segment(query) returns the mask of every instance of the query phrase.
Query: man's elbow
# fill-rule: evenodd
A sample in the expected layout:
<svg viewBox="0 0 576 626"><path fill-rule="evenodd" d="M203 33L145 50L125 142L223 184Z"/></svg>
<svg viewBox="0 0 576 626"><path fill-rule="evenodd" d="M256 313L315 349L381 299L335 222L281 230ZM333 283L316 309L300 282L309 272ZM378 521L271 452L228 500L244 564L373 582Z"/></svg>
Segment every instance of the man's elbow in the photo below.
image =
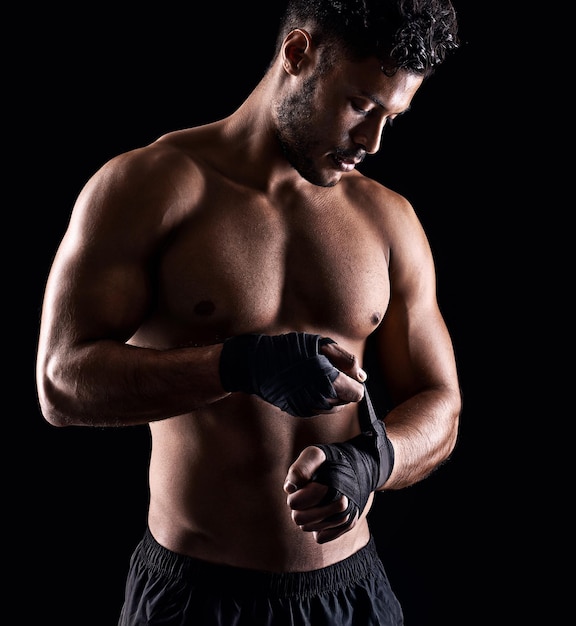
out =
<svg viewBox="0 0 576 626"><path fill-rule="evenodd" d="M51 425L57 427L66 427L74 424L73 412L67 395L54 377L50 375L49 368L38 366L36 376L37 394L41 416Z"/></svg>
<svg viewBox="0 0 576 626"><path fill-rule="evenodd" d="M68 413L62 410L59 403L55 400L55 395L48 390L46 385L38 385L38 398L41 415L50 425L57 427L63 427L72 425L74 421Z"/></svg>

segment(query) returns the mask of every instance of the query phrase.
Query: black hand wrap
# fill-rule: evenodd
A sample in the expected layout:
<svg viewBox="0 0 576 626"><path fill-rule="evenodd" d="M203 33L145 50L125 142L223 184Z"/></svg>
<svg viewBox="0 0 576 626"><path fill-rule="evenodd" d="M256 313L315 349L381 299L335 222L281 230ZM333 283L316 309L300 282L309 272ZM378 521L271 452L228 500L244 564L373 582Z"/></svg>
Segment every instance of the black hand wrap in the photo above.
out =
<svg viewBox="0 0 576 626"><path fill-rule="evenodd" d="M220 374L223 387L228 391L239 391L257 395L291 415L302 417L310 417L322 410L329 410L331 406L326 399L337 397L332 383L340 373L318 349L323 345L334 341L314 334L293 332L286 334L273 336L257 334L244 334L227 339L224 343L220 360Z"/></svg>
<svg viewBox="0 0 576 626"><path fill-rule="evenodd" d="M349 515L347 526L364 510L371 492L384 484L392 472L394 461L394 449L386 433L384 424L376 415L366 389L365 388L364 406L360 406L360 424L363 431L354 438L342 443L315 445L326 453L326 460L318 469L312 480L331 487L323 503L328 503L343 495L347 496L349 503L347 508L343 513L336 515L334 519L344 518Z"/></svg>

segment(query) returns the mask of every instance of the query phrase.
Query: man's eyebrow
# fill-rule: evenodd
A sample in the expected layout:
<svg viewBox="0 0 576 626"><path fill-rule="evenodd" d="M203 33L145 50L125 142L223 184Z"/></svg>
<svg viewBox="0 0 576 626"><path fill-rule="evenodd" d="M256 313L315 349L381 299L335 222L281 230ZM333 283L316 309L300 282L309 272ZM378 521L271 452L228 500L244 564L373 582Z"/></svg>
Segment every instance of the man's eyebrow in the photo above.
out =
<svg viewBox="0 0 576 626"><path fill-rule="evenodd" d="M361 91L361 95L367 98L373 102L378 106L388 112L388 108L385 103L381 101L378 97L373 94L367 92ZM411 107L409 106L402 111L397 114L401 115L408 112Z"/></svg>

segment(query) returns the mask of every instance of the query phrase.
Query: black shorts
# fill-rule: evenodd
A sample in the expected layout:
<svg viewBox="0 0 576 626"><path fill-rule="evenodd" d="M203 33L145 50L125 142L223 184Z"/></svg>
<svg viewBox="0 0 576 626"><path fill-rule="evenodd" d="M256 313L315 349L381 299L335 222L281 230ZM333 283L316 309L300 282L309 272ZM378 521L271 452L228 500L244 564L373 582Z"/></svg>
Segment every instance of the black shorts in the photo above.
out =
<svg viewBox="0 0 576 626"><path fill-rule="evenodd" d="M372 538L365 547L341 562L315 571L296 573L273 573L215 564L175 553L162 547L147 530L131 558L126 586L125 599L118 626L335 626L400 626L404 623L401 607L391 588Z"/></svg>

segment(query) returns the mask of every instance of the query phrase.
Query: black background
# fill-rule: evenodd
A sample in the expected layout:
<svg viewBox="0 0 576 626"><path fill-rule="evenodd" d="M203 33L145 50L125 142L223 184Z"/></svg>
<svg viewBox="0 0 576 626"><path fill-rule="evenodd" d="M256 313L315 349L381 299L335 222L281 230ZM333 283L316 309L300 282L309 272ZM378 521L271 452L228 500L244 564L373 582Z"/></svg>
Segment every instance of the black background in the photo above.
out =
<svg viewBox="0 0 576 626"><path fill-rule="evenodd" d="M24 366L13 369L7 379L21 401L6 413L16 417L17 431L5 444L12 478L6 482L9 552L15 556L11 577L23 616L39 611L41 619L29 623L53 623L59 626L115 626L120 608L128 560L146 525L148 437L147 429L55 429L44 422L38 409L34 379L34 363L42 294L49 267L79 190L96 169L115 154L150 142L165 132L215 120L232 112L260 79L271 57L279 12L276 4L236 3L228 7L181 8L166 3L156 6L113 7L84 5L75 12L48 5L15 16L10 25L16 44L11 52L8 131L15 140L9 185L13 191L10 212L19 228L6 231L16 271L9 271L10 310L15 313L14 326L26 328L15 336ZM428 234L437 264L439 300L454 341L464 395L460 440L451 460L425 481L409 489L380 495L371 514L373 530L392 584L404 607L407 626L440 626L501 623L489 617L494 610L516 612L509 585L516 531L506 512L514 496L505 496L496 484L495 473L504 471L506 454L496 434L511 417L507 407L495 398L506 382L510 360L500 344L499 327L513 325L507 302L515 262L503 253L505 233L493 223L507 201L506 192L493 192L510 176L505 165L506 146L494 125L494 68L485 50L499 50L499 27L469 1L454 2L461 18L462 47L417 94L411 112L386 131L381 151L361 165L362 171L409 197ZM512 468L506 482L515 480Z"/></svg>

